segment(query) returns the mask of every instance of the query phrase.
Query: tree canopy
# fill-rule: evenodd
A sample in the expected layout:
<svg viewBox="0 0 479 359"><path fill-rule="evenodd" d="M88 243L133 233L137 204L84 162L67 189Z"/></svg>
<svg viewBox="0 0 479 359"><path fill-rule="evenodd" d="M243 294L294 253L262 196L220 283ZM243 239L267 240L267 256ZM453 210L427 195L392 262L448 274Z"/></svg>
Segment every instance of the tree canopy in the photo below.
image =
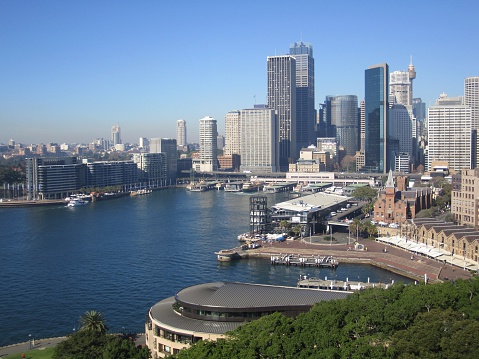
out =
<svg viewBox="0 0 479 359"><path fill-rule="evenodd" d="M475 277L468 281L461 280L439 284L404 285L399 282L388 289L375 288L352 294L347 299L318 303L307 313L301 314L293 320L277 313L241 326L217 342L201 341L191 347L178 353L175 358L184 359L204 357L216 358L359 358L479 358L479 342L475 339L479 328L479 278Z"/></svg>
<svg viewBox="0 0 479 359"><path fill-rule="evenodd" d="M357 188L352 192L351 196L360 200L365 201L370 201L375 198L378 194L377 190L374 189L368 186L364 186Z"/></svg>
<svg viewBox="0 0 479 359"><path fill-rule="evenodd" d="M89 359L93 358L114 359L148 359L151 357L148 347L136 347L134 341L130 338L124 338L117 335L107 334L108 327L106 325L102 313L92 310L84 313L80 318L81 327L79 331L72 334L64 341L58 344L55 348L52 359Z"/></svg>

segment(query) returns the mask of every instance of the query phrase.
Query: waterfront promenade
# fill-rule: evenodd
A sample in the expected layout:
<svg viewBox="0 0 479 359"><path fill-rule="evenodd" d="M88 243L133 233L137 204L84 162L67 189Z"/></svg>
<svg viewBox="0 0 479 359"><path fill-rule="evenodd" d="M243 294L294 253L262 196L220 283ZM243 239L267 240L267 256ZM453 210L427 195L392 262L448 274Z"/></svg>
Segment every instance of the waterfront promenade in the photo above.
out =
<svg viewBox="0 0 479 359"><path fill-rule="evenodd" d="M461 257L456 258L457 266L450 265L424 256L417 255L399 248L369 239L362 239L358 242L364 246L366 250L354 250L354 239L348 240L348 234L336 233L333 241L326 241L324 235L309 237L299 240L268 243L259 248L245 251L244 257L268 257L272 255L299 254L305 256L332 256L340 262L370 264L396 273L418 281L424 281L425 274L430 282L436 282L459 279L467 279L472 277L471 271L461 269Z"/></svg>

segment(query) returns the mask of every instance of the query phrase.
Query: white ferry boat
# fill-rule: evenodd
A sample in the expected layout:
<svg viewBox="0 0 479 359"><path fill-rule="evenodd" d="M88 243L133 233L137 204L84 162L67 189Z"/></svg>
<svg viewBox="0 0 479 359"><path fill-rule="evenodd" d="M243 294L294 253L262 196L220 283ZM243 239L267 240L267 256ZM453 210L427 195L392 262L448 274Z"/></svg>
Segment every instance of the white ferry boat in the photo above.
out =
<svg viewBox="0 0 479 359"><path fill-rule="evenodd" d="M87 205L89 202L79 198L74 198L76 199L72 199L68 202L67 207L74 207L78 206Z"/></svg>

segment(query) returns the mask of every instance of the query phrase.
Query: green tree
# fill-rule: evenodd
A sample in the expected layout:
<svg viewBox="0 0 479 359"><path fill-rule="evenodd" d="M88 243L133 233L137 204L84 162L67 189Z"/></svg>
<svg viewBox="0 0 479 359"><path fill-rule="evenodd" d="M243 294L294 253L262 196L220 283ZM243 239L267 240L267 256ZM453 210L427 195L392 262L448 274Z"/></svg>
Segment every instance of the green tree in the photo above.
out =
<svg viewBox="0 0 479 359"><path fill-rule="evenodd" d="M108 326L107 326L102 313L94 310L90 311L86 311L80 318L80 325L81 323L80 331L87 331L101 334L105 334L108 330Z"/></svg>
<svg viewBox="0 0 479 359"><path fill-rule="evenodd" d="M65 341L60 342L55 348L52 359L82 359L101 358L103 355L103 351L108 339L106 335L90 331L79 331L69 336Z"/></svg>
<svg viewBox="0 0 479 359"><path fill-rule="evenodd" d="M357 188L352 192L351 196L358 199L362 201L370 201L375 198L376 198L378 194L377 190L374 189L368 186L363 186L358 188Z"/></svg>

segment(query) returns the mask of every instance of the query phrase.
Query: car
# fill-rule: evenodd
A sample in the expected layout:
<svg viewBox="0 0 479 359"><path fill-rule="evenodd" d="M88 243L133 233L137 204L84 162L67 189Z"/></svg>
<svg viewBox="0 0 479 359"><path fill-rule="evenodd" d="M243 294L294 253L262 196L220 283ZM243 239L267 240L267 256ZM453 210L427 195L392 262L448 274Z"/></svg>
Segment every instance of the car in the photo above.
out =
<svg viewBox="0 0 479 359"><path fill-rule="evenodd" d="M334 216L338 213L335 212L331 212L330 215L332 216Z"/></svg>

